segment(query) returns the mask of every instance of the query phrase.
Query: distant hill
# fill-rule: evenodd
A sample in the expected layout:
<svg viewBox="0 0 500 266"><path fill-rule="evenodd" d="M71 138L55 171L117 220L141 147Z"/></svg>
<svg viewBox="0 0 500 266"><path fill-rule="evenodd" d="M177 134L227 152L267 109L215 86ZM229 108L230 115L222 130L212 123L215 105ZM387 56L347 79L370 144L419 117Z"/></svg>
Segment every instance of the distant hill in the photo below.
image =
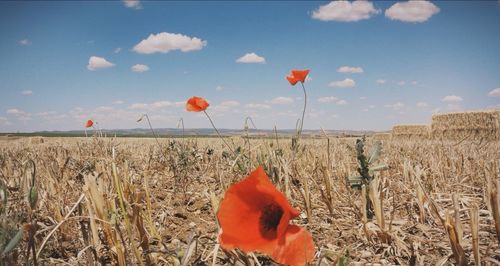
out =
<svg viewBox="0 0 500 266"><path fill-rule="evenodd" d="M185 129L183 134L183 129L171 128L156 128L155 133L160 137L182 137L183 135L190 136L208 137L216 135L215 131L210 128ZM85 136L85 131L81 130L73 130L69 131L43 131L24 133L19 132L15 133L0 133L0 135L19 136L32 136L61 137L72 137ZM140 128L134 128L132 129L103 129L102 134L107 136L128 137L154 137L150 129ZM352 136L371 135L377 132L373 131L347 130L325 130L325 133L331 136ZM274 130L250 129L248 132L251 137L275 136ZM245 131L241 129L219 129L220 133L225 136L240 136L247 135ZM325 134L320 130L304 130L302 134L307 137L321 136ZM276 131L280 137L291 136L296 133L294 129L285 129ZM87 134L93 134L94 130L88 130Z"/></svg>

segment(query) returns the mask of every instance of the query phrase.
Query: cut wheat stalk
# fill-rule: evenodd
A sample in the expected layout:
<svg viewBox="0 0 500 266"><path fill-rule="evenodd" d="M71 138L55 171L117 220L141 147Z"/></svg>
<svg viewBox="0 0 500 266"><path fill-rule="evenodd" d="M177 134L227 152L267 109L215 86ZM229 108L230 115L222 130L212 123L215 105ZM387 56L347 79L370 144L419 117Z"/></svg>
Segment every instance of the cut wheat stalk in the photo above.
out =
<svg viewBox="0 0 500 266"><path fill-rule="evenodd" d="M452 198L454 210L454 216L455 228L457 232L457 236L459 244L462 245L463 245L463 230L460 218L460 207L457 194L452 194Z"/></svg>
<svg viewBox="0 0 500 266"><path fill-rule="evenodd" d="M117 171L115 162L113 160L112 165L112 173L115 187L118 197L119 205L124 219L128 237L132 247L132 251L135 257L138 264L142 266L145 263L143 263L141 258L140 253L134 240L134 237L132 231L132 226L129 219L128 215L128 211L125 207L124 201L124 196L122 187Z"/></svg>
<svg viewBox="0 0 500 266"><path fill-rule="evenodd" d="M63 220L58 223L43 240L42 243L38 249L36 256L38 258L45 245L52 235L63 223L67 221L69 217L80 203L85 197L84 193L83 195L82 193L77 201L66 215Z"/></svg>
<svg viewBox="0 0 500 266"><path fill-rule="evenodd" d="M445 219L444 226L448 234L452 250L456 265L459 266L465 266L469 263L468 262L465 252L459 242L459 236L455 226L454 225L455 223L452 218L448 211L446 211L445 214Z"/></svg>
<svg viewBox="0 0 500 266"><path fill-rule="evenodd" d="M475 265L481 265L480 261L481 261L480 255L479 242L479 215L478 208L475 204L470 210L470 220L471 226L472 242L472 246L474 257Z"/></svg>

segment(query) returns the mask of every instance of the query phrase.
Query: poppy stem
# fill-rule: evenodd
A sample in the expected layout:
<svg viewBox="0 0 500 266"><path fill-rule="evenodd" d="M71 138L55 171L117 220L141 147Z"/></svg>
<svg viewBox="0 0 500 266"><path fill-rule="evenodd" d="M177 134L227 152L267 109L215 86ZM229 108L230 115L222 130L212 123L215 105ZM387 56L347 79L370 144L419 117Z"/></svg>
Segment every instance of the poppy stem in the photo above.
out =
<svg viewBox="0 0 500 266"><path fill-rule="evenodd" d="M302 81L301 84L303 89L304 97L304 105L302 115L300 127L298 135L298 139L300 139L302 133L303 125L305 114L307 103L307 95L305 87Z"/></svg>
<svg viewBox="0 0 500 266"><path fill-rule="evenodd" d="M146 117L146 119L150 128L151 132L152 132L156 142L160 150L160 154L162 149L160 142L159 144L159 142L158 137L156 133L153 128L148 115L146 114L144 114L144 117Z"/></svg>
<svg viewBox="0 0 500 266"><path fill-rule="evenodd" d="M181 117L179 120L178 125L178 129L180 125L181 127L182 125L182 136L184 139L185 135L185 130L183 118Z"/></svg>
<svg viewBox="0 0 500 266"><path fill-rule="evenodd" d="M218 136L224 143L230 151L234 154L234 151L225 140L222 136L218 130L215 126L213 122L208 113L204 110L203 111L209 120L212 126L216 132Z"/></svg>

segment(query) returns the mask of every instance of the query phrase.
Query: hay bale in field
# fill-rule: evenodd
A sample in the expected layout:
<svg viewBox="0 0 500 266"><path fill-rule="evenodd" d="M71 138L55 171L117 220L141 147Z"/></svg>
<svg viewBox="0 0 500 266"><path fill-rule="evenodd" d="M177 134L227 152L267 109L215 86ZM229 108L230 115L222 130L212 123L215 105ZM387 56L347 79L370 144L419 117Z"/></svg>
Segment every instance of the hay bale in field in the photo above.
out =
<svg viewBox="0 0 500 266"><path fill-rule="evenodd" d="M392 136L392 134L390 133L376 133L373 135L373 139L377 140L386 141L391 140Z"/></svg>
<svg viewBox="0 0 500 266"><path fill-rule="evenodd" d="M40 144L45 142L43 137L33 137L29 138L30 145L31 144Z"/></svg>
<svg viewBox="0 0 500 266"><path fill-rule="evenodd" d="M430 135L429 133L431 128L427 125L421 124L405 124L403 125L397 125L393 126L392 133L392 139L397 140L419 140L428 139Z"/></svg>
<svg viewBox="0 0 500 266"><path fill-rule="evenodd" d="M500 110L494 110L490 111L478 111L460 112L440 114L436 114L432 116L431 133L433 139L442 140L455 140L459 141L464 140L500 140Z"/></svg>

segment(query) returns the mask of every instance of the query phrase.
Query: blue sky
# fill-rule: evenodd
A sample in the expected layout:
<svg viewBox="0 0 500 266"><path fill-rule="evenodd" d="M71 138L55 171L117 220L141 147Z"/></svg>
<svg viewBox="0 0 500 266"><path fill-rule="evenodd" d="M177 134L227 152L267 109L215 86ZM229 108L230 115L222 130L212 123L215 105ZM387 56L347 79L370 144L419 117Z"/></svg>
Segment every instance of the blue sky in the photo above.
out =
<svg viewBox="0 0 500 266"><path fill-rule="evenodd" d="M245 117L251 116L258 128L293 128L302 111L303 95L300 86L292 86L284 79L291 69L311 69L310 78L305 84L308 94L308 105L304 128L387 130L397 123L429 123L433 113L455 111L500 108L500 1L378 2L361 1L191 2L163 2L115 1L111 2L56 1L52 2L0 2L0 132L82 129L86 119L95 119L103 129L147 127L135 121L144 113L148 113L155 127L175 127L181 116L188 128L210 127L208 120L200 114L185 112L184 102L193 95L202 96L210 102L209 112L219 128L242 128Z"/></svg>

